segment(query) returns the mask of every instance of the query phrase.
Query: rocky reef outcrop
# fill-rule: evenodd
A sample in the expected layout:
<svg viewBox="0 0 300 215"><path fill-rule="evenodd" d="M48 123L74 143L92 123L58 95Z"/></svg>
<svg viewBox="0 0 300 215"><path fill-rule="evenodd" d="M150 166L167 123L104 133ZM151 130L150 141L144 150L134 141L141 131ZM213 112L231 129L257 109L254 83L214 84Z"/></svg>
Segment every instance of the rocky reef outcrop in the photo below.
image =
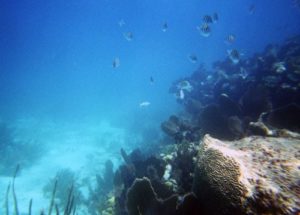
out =
<svg viewBox="0 0 300 215"><path fill-rule="evenodd" d="M195 172L193 189L203 210L204 214L296 214L300 212L300 160L300 137L288 138L276 138L270 137L266 138L255 136L249 137L236 141L221 141L206 134L200 147Z"/></svg>
<svg viewBox="0 0 300 215"><path fill-rule="evenodd" d="M178 142L185 138L186 133L190 137L198 137L207 134L219 139L228 140L235 140L258 133L253 132L251 124L259 121L263 113L268 113L268 117L266 126L271 129L276 128L284 128L299 132L300 100L300 35L286 40L283 44L277 45L268 45L263 52L257 53L246 59L241 58L238 63L234 64L228 59L215 62L210 70L206 70L202 65L191 75L175 81L170 88L169 92L175 95L179 104L184 107L185 112L176 117L176 121L172 120L177 116L172 115L172 118L162 123L163 131ZM186 122L189 126L183 129L180 125L182 118L187 118ZM181 83L185 83L189 88L183 88Z"/></svg>

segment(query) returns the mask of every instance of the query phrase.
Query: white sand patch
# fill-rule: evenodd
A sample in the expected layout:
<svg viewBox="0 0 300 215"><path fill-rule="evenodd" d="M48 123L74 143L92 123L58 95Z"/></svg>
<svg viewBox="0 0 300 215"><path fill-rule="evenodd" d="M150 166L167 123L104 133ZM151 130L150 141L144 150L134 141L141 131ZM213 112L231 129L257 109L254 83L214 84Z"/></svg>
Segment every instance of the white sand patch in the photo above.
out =
<svg viewBox="0 0 300 215"><path fill-rule="evenodd" d="M83 123L81 124L61 124L50 122L38 122L32 119L29 120L24 119L17 121L14 125L15 129L20 131L17 138L19 139L31 137L36 138L47 150L40 160L36 161L30 168L22 168L16 179L15 188L17 195L20 213L27 214L29 202L32 197L33 201L33 214L38 214L44 208L46 212L50 203L49 199L45 198L43 191L43 187L48 183L50 179L55 177L57 171L67 168L74 172L78 179L89 178L92 182L97 174L102 174L105 162L109 159L113 161L115 168L120 162L121 158L119 152L120 148L130 148L125 143L127 133L123 129L111 127L108 122L103 122L96 124ZM5 196L5 192L8 184L12 179L6 176L0 176L0 188L2 191L0 195L1 206L4 204ZM11 192L9 198L10 211L13 212L13 201ZM0 207L0 214L4 214L4 208ZM88 193L84 193L84 197L88 197ZM81 190L89 190L82 187Z"/></svg>

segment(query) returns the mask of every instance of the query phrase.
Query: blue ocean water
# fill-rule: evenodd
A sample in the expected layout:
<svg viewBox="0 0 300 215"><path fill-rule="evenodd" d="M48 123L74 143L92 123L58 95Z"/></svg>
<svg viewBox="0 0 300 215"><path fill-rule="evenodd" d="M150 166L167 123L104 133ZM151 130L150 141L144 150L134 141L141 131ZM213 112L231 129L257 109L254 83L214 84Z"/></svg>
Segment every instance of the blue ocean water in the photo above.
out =
<svg viewBox="0 0 300 215"><path fill-rule="evenodd" d="M235 47L247 55L260 50L268 43L277 42L299 31L299 9L295 8L292 1L240 1L234 0L223 2L213 1L136 1L122 2L114 0L96 1L36 1L32 2L22 1L2 1L0 10L1 86L1 117L29 114L62 118L67 117L78 119L85 117L101 117L136 112L139 101L150 100L152 112L168 112L175 105L167 90L173 80L190 73L202 63L209 67L212 62L226 57L228 48L223 40L229 33L237 36ZM202 15L217 12L220 20L213 26L211 38L202 37L195 27L201 23ZM186 57L190 53L196 53L200 61L196 64L191 64ZM112 69L112 62L115 57L120 57L121 65L116 69ZM123 37L123 32L133 32L133 41L129 42ZM168 23L169 29L164 33L161 29L164 22ZM252 4L256 7L253 15L249 15L249 8ZM149 84L150 75L154 78L154 85ZM121 27L117 23L124 19L125 25Z"/></svg>
<svg viewBox="0 0 300 215"><path fill-rule="evenodd" d="M145 135L144 141L137 140L132 146L123 139L118 139L131 150L138 143L147 145L152 141L145 138L153 138L161 136L151 133L160 132L160 123L170 115L181 110L173 95L168 92L171 83L182 77L189 75L201 65L210 68L213 62L227 57L227 50L234 47L242 53L242 58L262 50L268 43L278 43L300 32L300 9L290 0L244 0L214 1L204 0L133 0L129 1L113 0L80 0L68 1L54 0L48 1L0 0L0 119L8 124L14 122L13 127L18 127L17 123L22 119L22 128L26 127L27 119L36 120L35 126L25 129L26 137L35 138L37 132L42 143L45 137L58 142L60 137L65 141L69 138L82 137L87 134L96 136L86 139L101 138L103 133L114 134L114 129L103 132L98 130L81 134L82 129L88 130L89 126L105 121L113 127L122 129L130 135ZM217 13L219 17L218 23L212 24L212 35L204 38L197 29L204 15ZM97 146L106 150L119 151L119 144L114 142L120 137L113 137L111 142ZM58 130L52 130L48 136L43 136L45 132L36 131L51 122ZM234 45L230 48L224 41L229 34L237 36ZM197 63L191 63L187 57L192 53L197 55L198 59ZM132 41L127 41L123 35L132 31L133 37ZM115 58L120 58L120 66L114 69L112 65ZM150 102L148 107L140 107L141 102ZM165 21L168 25L166 32L161 31ZM62 136L52 137L61 129ZM248 9L254 4L253 15ZM65 131L71 132L69 137ZM124 25L119 25L123 19ZM83 127L76 127L79 123ZM107 151L107 157L111 156Z"/></svg>

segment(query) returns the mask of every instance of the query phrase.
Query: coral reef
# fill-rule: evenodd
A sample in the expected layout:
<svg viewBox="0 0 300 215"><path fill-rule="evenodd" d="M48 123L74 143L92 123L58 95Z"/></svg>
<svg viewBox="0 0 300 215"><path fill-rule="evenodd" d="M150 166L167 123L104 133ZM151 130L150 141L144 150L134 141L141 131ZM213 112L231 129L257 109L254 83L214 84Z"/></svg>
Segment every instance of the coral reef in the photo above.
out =
<svg viewBox="0 0 300 215"><path fill-rule="evenodd" d="M66 192L67 198L67 200L64 205L60 209L57 202L55 198L56 196L58 180L55 180L51 192L51 198L50 203L47 214L50 215L54 214L59 215L61 210L61 212L65 215L77 214L74 190L74 184L71 185L70 189ZM4 208L5 212L6 215L9 215L10 213L9 195L11 190L13 201L14 215L18 215L20 214L18 206L18 200L15 188L15 184L16 178L19 173L20 167L18 164L12 177L12 181L7 187L5 198ZM28 207L28 215L32 215L32 209L33 199L30 199ZM42 210L41 209L40 215L44 215L46 211Z"/></svg>
<svg viewBox="0 0 300 215"><path fill-rule="evenodd" d="M75 201L77 206L83 203L83 197L80 190L79 189L79 185L76 179L75 173L68 169L62 169L57 172L55 177L49 180L47 184L44 186L43 191L45 196L49 198L53 196L53 185L55 185L55 201L57 202L57 206L61 209L62 209L67 205L70 200L69 198L70 192L74 197L73 201Z"/></svg>
<svg viewBox="0 0 300 215"><path fill-rule="evenodd" d="M241 59L234 64L228 59L214 63L212 70L207 70L202 66L189 77L181 78L173 83L169 91L176 95L177 102L184 107L184 111L177 115L173 114L165 121L161 123L161 130L173 141L161 140L158 153L146 154L137 148L128 154L124 149L119 150L123 162L114 172L113 163L109 159L105 164L103 175L95 172L95 178L85 180L89 187L89 195L86 200L82 196L79 183L72 171L62 170L45 186L44 191L51 201L48 214L63 211L67 215L75 213L77 206L86 205L91 215L145 215L149 214L162 215L179 215L280 214L292 215L300 213L300 186L299 182L300 136L300 36L288 39L282 45L268 45L262 53L257 53L247 59ZM7 152L16 145L11 130L0 122L0 152ZM8 212L8 197L12 189L16 214L18 214L16 194L14 190L16 173L7 189L5 205ZM148 143L154 143L157 136L154 130L144 128L144 137ZM29 211L31 211L32 200L29 205Z"/></svg>
<svg viewBox="0 0 300 215"><path fill-rule="evenodd" d="M168 135L174 138L176 142L182 141L187 133L190 137L209 134L216 138L227 140L236 140L253 134L253 126L249 124L258 122L263 113L268 113L268 117L267 121L263 121L267 127L280 129L284 128L299 132L299 121L300 89L300 35L286 40L282 45L268 45L262 53L257 53L247 59L241 59L238 64L233 64L227 59L220 61L214 63L211 71L207 71L202 65L189 77L181 78L173 83L168 92L178 95L179 91L178 85L183 82L190 84L190 90L181 98L177 97L177 101L184 106L187 115L190 115L189 120L190 126L183 129L180 122L183 120L182 114L177 116L173 115L161 125L163 131Z"/></svg>
<svg viewBox="0 0 300 215"><path fill-rule="evenodd" d="M121 155L125 163L117 169L114 179L115 205L114 215L155 214L189 215L238 214L299 214L299 176L299 151L300 135L294 132L299 132L300 78L300 36L288 40L282 45L268 45L262 53L255 54L251 57L234 64L228 59L214 63L212 71L208 71L202 66L189 77L181 78L173 83L168 92L175 94L178 102L184 106L184 111L177 115L173 114L165 121L161 123L161 128L169 137L173 138L175 144L164 144L160 147L159 156L144 156L138 149L129 154L121 149Z"/></svg>
<svg viewBox="0 0 300 215"><path fill-rule="evenodd" d="M96 185L94 188L89 184L89 194L88 201L87 199L86 203L88 206L89 213L93 215L98 214L97 211L100 211L100 213L104 211L112 210L112 209L114 205L114 201L112 201L112 197L114 200L114 196L112 195L113 185L114 172L113 171L113 164L111 160L106 160L105 165L103 176L98 174L96 176Z"/></svg>
<svg viewBox="0 0 300 215"><path fill-rule="evenodd" d="M195 171L193 190L200 202L205 214L295 214L300 212L300 195L299 178L300 138L276 138L270 137L266 138L254 136L231 142L223 142L206 135L200 147L197 164Z"/></svg>
<svg viewBox="0 0 300 215"><path fill-rule="evenodd" d="M158 215L188 215L199 214L200 210L198 204L197 198L194 194L190 193L184 196L172 195L166 199L162 199L158 198L155 192L149 179L144 177L140 179L141 178L136 179L133 184L129 189L127 195L127 199L126 204L129 215L153 214Z"/></svg>

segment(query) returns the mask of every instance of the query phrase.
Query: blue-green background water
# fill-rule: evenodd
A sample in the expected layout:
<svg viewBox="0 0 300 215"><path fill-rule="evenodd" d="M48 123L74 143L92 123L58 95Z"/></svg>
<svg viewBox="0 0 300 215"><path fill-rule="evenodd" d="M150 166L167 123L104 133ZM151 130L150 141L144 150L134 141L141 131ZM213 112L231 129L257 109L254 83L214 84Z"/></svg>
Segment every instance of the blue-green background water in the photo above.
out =
<svg viewBox="0 0 300 215"><path fill-rule="evenodd" d="M30 197L41 200L38 191L42 190L43 183L55 175L58 168L67 167L86 177L93 177L96 170L101 170L106 159L111 159L116 165L122 161L119 152L121 146L129 151L138 146L143 147L159 143L160 134L160 123L174 113L180 111L174 96L168 93L168 89L175 80L189 75L202 64L210 69L212 62L226 58L228 49L236 48L243 54L241 58L246 58L263 49L268 43L279 43L289 37L300 33L300 11L291 0L266 0L262 1L236 0L221 1L217 0L77 0L70 1L60 0L44 1L0 0L0 119L16 129L16 139L35 139L43 149L42 159L31 164L33 168L26 167L18 180L21 185L17 188L23 200L20 207L26 210ZM210 37L202 37L196 27L202 24L202 17L207 14L211 15L216 12L219 16L219 21L212 25L212 33ZM228 34L234 34L237 38L232 46L223 42ZM187 57L195 52L199 62L192 64ZM133 32L133 41L127 41L122 35L126 32ZM120 67L112 68L112 62L118 56L120 60ZM5 189L8 178L1 179L0 187ZM166 32L161 31L164 21L169 24ZM152 103L147 107L140 107L139 104L145 101ZM249 8L253 4L255 8L254 13L250 15ZM39 203L35 210L45 207L43 202ZM125 25L119 26L119 20L124 20ZM150 77L154 78L154 83L150 84Z"/></svg>
<svg viewBox="0 0 300 215"><path fill-rule="evenodd" d="M173 109L174 103L172 96L168 94L168 89L172 81L193 71L201 62L209 67L212 61L225 58L228 47L223 40L229 34L234 34L237 38L234 47L240 49L246 56L261 49L270 42L275 42L299 32L300 17L299 10L293 6L293 2L280 0L270 1L198 1L136 0L128 1L108 0L86 1L77 0L73 1L1 1L0 10L0 87L1 117L22 115L22 114L70 120L86 118L110 117L131 114L139 111L138 104L145 100L152 102L147 114L166 113ZM195 28L201 24L202 15L218 12L219 22L212 26L212 35L208 38L203 38ZM196 53L200 62L191 65L186 56L190 53ZM111 68L114 57L120 57L121 66L116 69ZM130 43L123 36L123 32L131 31L135 37ZM160 30L164 21L170 26L165 33ZM250 15L248 10L253 3L255 7L254 15ZM122 18L126 23L122 28L117 24ZM154 77L155 84L150 86L149 77Z"/></svg>

